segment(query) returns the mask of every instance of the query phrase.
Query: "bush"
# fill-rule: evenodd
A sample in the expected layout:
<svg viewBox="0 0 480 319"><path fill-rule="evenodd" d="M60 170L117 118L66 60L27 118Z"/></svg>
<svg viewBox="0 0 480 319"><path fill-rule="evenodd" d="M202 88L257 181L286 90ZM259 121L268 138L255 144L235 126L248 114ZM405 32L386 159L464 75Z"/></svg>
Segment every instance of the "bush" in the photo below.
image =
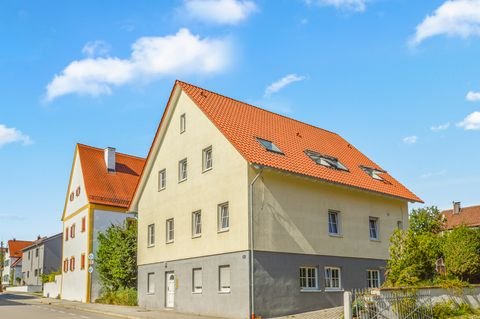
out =
<svg viewBox="0 0 480 319"><path fill-rule="evenodd" d="M435 304L433 307L433 314L434 318L445 319L464 315L475 314L475 312L469 304L463 303L458 304L450 300L445 302Z"/></svg>
<svg viewBox="0 0 480 319"><path fill-rule="evenodd" d="M137 291L132 288L120 288L115 291L104 291L101 295L95 302L98 303L117 305L136 306L137 304Z"/></svg>
<svg viewBox="0 0 480 319"><path fill-rule="evenodd" d="M61 273L60 269L59 271L48 273L50 274L42 274L42 283L54 282L55 280L55 276L60 275Z"/></svg>

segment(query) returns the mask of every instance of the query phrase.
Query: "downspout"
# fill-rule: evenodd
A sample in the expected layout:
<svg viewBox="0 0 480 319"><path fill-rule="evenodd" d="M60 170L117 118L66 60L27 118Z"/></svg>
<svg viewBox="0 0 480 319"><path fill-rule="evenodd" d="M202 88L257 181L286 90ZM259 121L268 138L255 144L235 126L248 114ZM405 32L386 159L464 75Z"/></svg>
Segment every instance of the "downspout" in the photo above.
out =
<svg viewBox="0 0 480 319"><path fill-rule="evenodd" d="M263 166L252 165L254 169L258 169L260 170L249 185L249 222L250 220L249 227L249 231L250 265L250 309L251 319L255 319L254 296L254 261L253 257L254 253L254 245L253 238L254 240L253 229L253 187L256 181L263 171Z"/></svg>

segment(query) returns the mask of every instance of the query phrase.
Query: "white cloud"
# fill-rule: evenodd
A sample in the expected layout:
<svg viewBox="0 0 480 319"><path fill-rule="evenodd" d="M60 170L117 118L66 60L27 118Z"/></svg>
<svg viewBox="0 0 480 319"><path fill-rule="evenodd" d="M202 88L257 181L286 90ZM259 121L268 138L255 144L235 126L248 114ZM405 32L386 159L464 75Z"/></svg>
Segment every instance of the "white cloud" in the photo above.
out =
<svg viewBox="0 0 480 319"><path fill-rule="evenodd" d="M258 9L255 2L246 0L184 0L183 6L180 10L181 13L192 19L207 22L219 24L226 24L235 25L245 20Z"/></svg>
<svg viewBox="0 0 480 319"><path fill-rule="evenodd" d="M60 74L55 75L52 81L46 86L46 101L51 101L60 96L73 93L84 95L97 96L103 94L111 94L112 87L127 84L136 81L148 81L163 76L177 76L181 74L209 74L222 71L228 66L231 58L230 41L223 39L217 39L201 38L197 35L193 35L188 29L182 28L175 34L162 37L141 37L132 46L131 58L125 59L114 57L107 57L87 58L71 62Z"/></svg>
<svg viewBox="0 0 480 319"><path fill-rule="evenodd" d="M100 40L95 40L97 41L92 41L85 44L85 45L82 49L82 53L86 55L87 57L104 56L108 54L110 50L110 46L109 44L105 42Z"/></svg>
<svg viewBox="0 0 480 319"><path fill-rule="evenodd" d="M404 138L403 137L403 142L407 144L414 144L418 141L418 137L416 136L408 136Z"/></svg>
<svg viewBox="0 0 480 319"><path fill-rule="evenodd" d="M480 92L469 91L466 96L466 99L469 101L473 102L480 101Z"/></svg>
<svg viewBox="0 0 480 319"><path fill-rule="evenodd" d="M466 38L472 36L480 36L480 0L450 0L443 3L432 15L428 15L416 28L416 33L410 40L410 45L414 46L419 44L426 39L431 37L440 35L455 36Z"/></svg>
<svg viewBox="0 0 480 319"><path fill-rule="evenodd" d="M458 126L465 129L466 130L480 130L480 112L477 111L470 114L462 121L456 124Z"/></svg>
<svg viewBox="0 0 480 319"><path fill-rule="evenodd" d="M15 128L10 128L2 124L0 124L0 147L1 147L6 144L18 142L25 144L23 145L31 144L32 142L31 138Z"/></svg>
<svg viewBox="0 0 480 319"><path fill-rule="evenodd" d="M274 82L268 86L265 90L264 96L268 96L281 90L285 87L295 82L301 81L305 79L305 77L304 76L300 76L296 74L289 74L278 80L278 81Z"/></svg>
<svg viewBox="0 0 480 319"><path fill-rule="evenodd" d="M431 126L431 131L435 131L434 132L446 130L450 127L450 122L449 122L435 126Z"/></svg>
<svg viewBox="0 0 480 319"><path fill-rule="evenodd" d="M365 11L366 9L366 5L369 0L305 0L307 4L314 4L322 6L332 6L338 9L344 9L352 11L361 12Z"/></svg>
<svg viewBox="0 0 480 319"><path fill-rule="evenodd" d="M420 176L423 179L427 179L435 177L445 176L448 172L446 169L442 169L442 170L435 172L429 172L425 173Z"/></svg>

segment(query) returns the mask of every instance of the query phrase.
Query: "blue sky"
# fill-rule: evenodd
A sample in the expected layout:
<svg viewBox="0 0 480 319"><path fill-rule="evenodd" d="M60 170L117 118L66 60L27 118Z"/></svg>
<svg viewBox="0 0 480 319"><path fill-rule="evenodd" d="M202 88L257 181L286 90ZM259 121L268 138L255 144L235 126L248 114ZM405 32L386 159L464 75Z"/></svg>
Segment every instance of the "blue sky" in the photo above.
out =
<svg viewBox="0 0 480 319"><path fill-rule="evenodd" d="M119 151L142 156L146 155L174 81L178 78L339 133L431 205L448 208L454 199L465 205L479 204L480 173L478 166L480 155L480 112L480 0L430 1L397 0L212 0L144 1L64 1L50 2L6 0L0 4L0 35L3 41L0 57L0 239L33 239L37 234L48 235L61 231L61 217L75 143L79 142L100 147L113 146Z"/></svg>

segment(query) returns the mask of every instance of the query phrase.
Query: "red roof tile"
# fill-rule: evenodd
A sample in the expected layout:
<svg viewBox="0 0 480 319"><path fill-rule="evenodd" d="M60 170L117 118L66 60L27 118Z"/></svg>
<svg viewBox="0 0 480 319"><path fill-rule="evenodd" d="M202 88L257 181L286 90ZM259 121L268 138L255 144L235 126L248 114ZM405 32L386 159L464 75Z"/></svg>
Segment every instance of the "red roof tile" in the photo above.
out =
<svg viewBox="0 0 480 319"><path fill-rule="evenodd" d="M444 225L446 229L452 229L459 226L464 225L470 227L480 227L480 205L476 206L465 207L461 208L460 213L458 214L453 214L453 209L442 211L442 216L443 214L445 220Z"/></svg>
<svg viewBox="0 0 480 319"><path fill-rule="evenodd" d="M134 192L146 159L116 152L116 173L109 173L106 168L103 149L93 147L81 144L77 144L78 148L78 154L80 158L86 191L89 202L95 204L102 204L124 208L128 208L132 199Z"/></svg>
<svg viewBox="0 0 480 319"><path fill-rule="evenodd" d="M362 170L360 166L364 166L381 170L382 169L339 135L323 129L277 114L250 105L178 80L175 84L180 86L226 137L248 162L320 179L329 182L380 193L416 202L423 201L387 173L380 174L385 181L375 180ZM344 171L325 167L317 164L305 154L306 149L313 151L336 158L350 171ZM256 137L274 142L285 155L269 152L257 142Z"/></svg>
<svg viewBox="0 0 480 319"><path fill-rule="evenodd" d="M8 246L9 256L14 257L22 257L22 249L32 244L34 242L30 241L10 240L8 242Z"/></svg>

